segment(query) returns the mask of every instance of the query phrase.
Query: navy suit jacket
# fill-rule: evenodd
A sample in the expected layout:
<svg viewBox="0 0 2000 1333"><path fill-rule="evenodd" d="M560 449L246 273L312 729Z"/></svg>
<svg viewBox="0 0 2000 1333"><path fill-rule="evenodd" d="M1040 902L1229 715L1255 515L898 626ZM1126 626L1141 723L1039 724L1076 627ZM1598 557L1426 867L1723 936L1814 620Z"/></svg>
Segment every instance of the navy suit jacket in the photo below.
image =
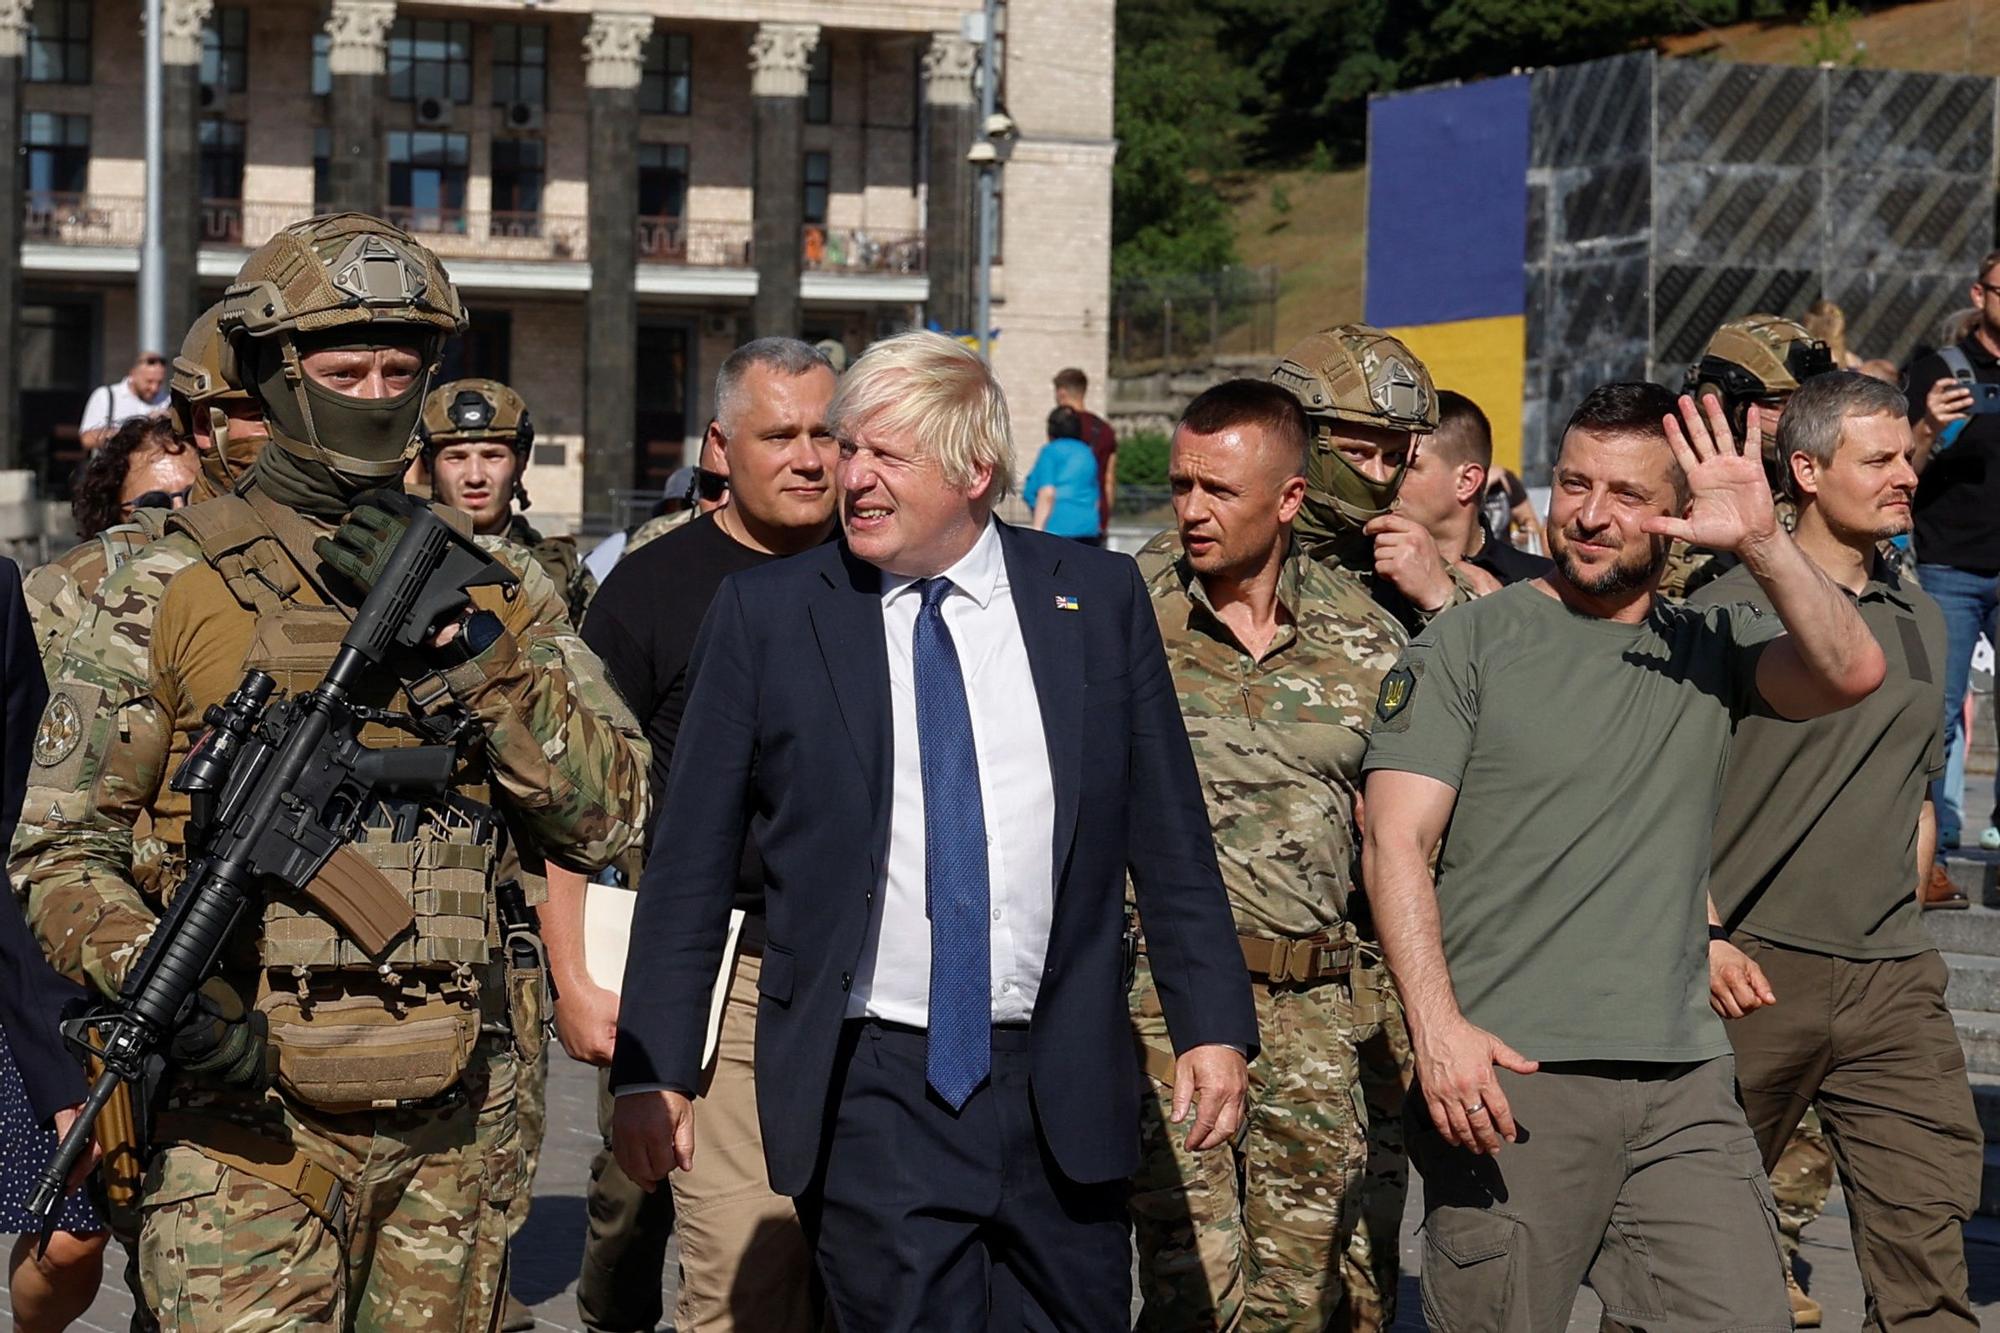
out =
<svg viewBox="0 0 2000 1333"><path fill-rule="evenodd" d="M0 1025L6 1033L7 1047L25 1084L30 1104L39 1118L46 1119L55 1111L82 1101L85 1091L81 1066L65 1045L56 1025L65 1006L85 993L49 966L0 870L0 992ZM17 565L0 557L0 836L10 841L23 804L34 739L48 695Z"/></svg>
<svg viewBox="0 0 2000 1333"><path fill-rule="evenodd" d="M697 1090L709 994L718 971L743 829L753 826L766 867L768 941L762 963L757 1035L757 1098L772 1188L801 1194L814 1174L848 996L886 866L893 777L892 719L879 573L836 543L726 579L708 613L693 661L694 681L652 849L639 888L612 1075L613 1088ZM1045 1139L1062 1174L1080 1184L1125 1178L1138 1167L1141 1078L1123 978L1123 908L1129 866L1159 993L1177 1049L1222 1042L1255 1054L1258 1037L1250 984L1215 859L1212 834L1154 616L1136 566L1129 558L1003 524L1001 540L1037 699L1053 769L1055 902L1051 936L1032 1026L1032 1090Z"/></svg>

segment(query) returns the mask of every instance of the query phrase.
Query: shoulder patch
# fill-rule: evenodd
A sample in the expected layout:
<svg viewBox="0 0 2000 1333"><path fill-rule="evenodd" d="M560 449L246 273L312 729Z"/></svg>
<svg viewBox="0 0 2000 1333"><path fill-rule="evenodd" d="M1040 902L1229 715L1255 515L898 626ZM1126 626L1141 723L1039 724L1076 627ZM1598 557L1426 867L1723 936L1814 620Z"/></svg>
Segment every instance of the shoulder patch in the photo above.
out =
<svg viewBox="0 0 2000 1333"><path fill-rule="evenodd" d="M37 765L47 768L57 766L73 752L81 741L84 726L82 715L71 692L59 690L50 697L33 743L33 758Z"/></svg>
<svg viewBox="0 0 2000 1333"><path fill-rule="evenodd" d="M1386 723L1394 719L1408 704L1415 691L1419 672L1413 665L1399 665L1384 677L1379 693L1376 714L1378 723Z"/></svg>

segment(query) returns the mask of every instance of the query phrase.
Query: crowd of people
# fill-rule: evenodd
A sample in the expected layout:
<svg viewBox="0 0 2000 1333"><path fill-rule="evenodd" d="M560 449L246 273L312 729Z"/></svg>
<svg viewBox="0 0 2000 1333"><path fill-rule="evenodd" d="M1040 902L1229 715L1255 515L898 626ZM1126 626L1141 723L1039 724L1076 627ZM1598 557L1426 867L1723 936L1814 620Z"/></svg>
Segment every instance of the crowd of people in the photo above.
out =
<svg viewBox="0 0 2000 1333"><path fill-rule="evenodd" d="M526 520L531 406L504 383L432 380L466 314L437 258L391 224L348 213L294 224L256 252L172 361L167 412L137 415L94 442L76 504L84 544L0 592L11 912L0 912L0 1221L17 1234L10 1293L18 1328L60 1330L90 1304L117 1234L142 1326L174 1330L530 1328L507 1279L546 1132L549 1043L602 1072L577 1305L592 1330L652 1330L676 1246L679 1331L1118 1330L1150 1330L1383 1330L1395 1322L1409 1165L1423 1180L1423 1315L1439 1330L1561 1330L1585 1282L1617 1328L1779 1330L1818 1322L1787 1250L1839 1171L1872 1328L1974 1328L1961 1228L1977 1200L1983 1142L1923 910L1956 904L1935 863L1960 826L1942 791L1974 639L1992 624L2000 369L2000 252L1981 266L1978 321L1896 384L1860 372L1832 310L1731 320L1679 384L1605 383L1576 404L1556 448L1545 520L1495 461L1488 417L1382 329L1331 327L1188 404L1170 441L1173 524L1130 557L1107 550L1117 440L1064 369L1036 463L1017 481L1007 401L974 350L924 331L884 338L853 361L792 337L749 341L721 363L701 448L660 514L589 555ZM86 1086L58 1018L117 1001L205 854L218 816L188 775L247 669L296 695L318 683L413 521L397 490L424 498L490 565L372 671L354 717L365 747L453 746L445 789L373 790L346 815L349 839L302 892L265 884L53 1218L24 1206Z"/></svg>

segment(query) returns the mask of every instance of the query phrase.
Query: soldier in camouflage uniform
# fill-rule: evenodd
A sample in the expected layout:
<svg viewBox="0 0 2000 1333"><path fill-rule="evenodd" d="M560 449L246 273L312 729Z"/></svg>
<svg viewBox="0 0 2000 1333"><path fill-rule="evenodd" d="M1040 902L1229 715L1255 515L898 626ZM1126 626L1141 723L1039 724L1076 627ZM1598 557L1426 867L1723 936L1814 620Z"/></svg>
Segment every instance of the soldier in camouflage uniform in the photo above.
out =
<svg viewBox="0 0 2000 1333"><path fill-rule="evenodd" d="M192 505L226 492L246 473L266 437L260 411L248 394L224 375L220 365L219 306L212 306L196 319L173 363L169 416L175 435L193 445L202 463L188 500ZM135 509L131 521L109 528L28 574L23 585L46 675L60 651L61 642L78 623L98 587L125 559L163 535L169 510Z"/></svg>
<svg viewBox="0 0 2000 1333"><path fill-rule="evenodd" d="M1753 404L1758 407L1766 468L1777 503L1778 518L1789 532L1796 521L1796 506L1787 495L1786 471L1776 455L1777 428L1787 401L1805 379L1835 370L1828 347L1795 321L1771 314L1754 314L1721 324L1687 375L1683 391L1699 400L1711 393L1719 399L1737 437L1744 437L1747 411ZM1728 571L1734 562L1674 540L1659 590L1661 596L1682 600ZM1892 559L1902 560L1901 554L1891 545Z"/></svg>
<svg viewBox="0 0 2000 1333"><path fill-rule="evenodd" d="M523 547L563 593L571 627L578 627L597 584L582 562L574 536L542 537L520 511L531 506L522 477L535 435L525 401L507 385L484 379L464 379L430 391L418 424L423 463L437 500L470 514L476 534L504 539ZM524 1165L522 1183L509 1210L509 1238L518 1236L528 1217L545 1134L548 1055L545 1042L538 1059L520 1069L518 1111ZM521 880L537 900L546 896L546 881L510 851L499 876ZM510 1292L503 1324L505 1330L531 1329L534 1318Z"/></svg>
<svg viewBox="0 0 2000 1333"><path fill-rule="evenodd" d="M574 536L543 537L524 517L530 503L523 478L535 434L527 405L512 388L493 380L469 379L448 383L432 391L425 401L418 427L424 464L438 500L471 514L477 535L502 537L526 548L563 593L572 623L578 626L597 584L581 559Z"/></svg>
<svg viewBox="0 0 2000 1333"><path fill-rule="evenodd" d="M491 1330L505 1283L506 1211L521 1176L514 1093L517 1061L540 1053L539 987L505 965L493 878L505 823L518 824L546 856L588 873L623 851L644 821L646 746L596 660L568 626L559 590L517 547L481 542L519 582L473 590L467 614L365 685L357 702L401 714L468 719L475 732L444 799L381 798L362 813L363 836L344 853L350 871L406 903L413 923L372 954L321 912L316 894L267 896L179 1033L151 1127L138 1252L145 1299L168 1330L316 1328ZM167 785L216 704L254 665L294 692L318 683L350 616L402 530L394 514L356 499L369 488L398 485L442 338L464 326L457 295L436 258L401 231L366 215L340 214L292 225L252 255L223 300L224 366L261 406L273 439L233 493L175 513L166 536L126 562L99 590L54 672L10 869L36 935L56 967L114 995L184 873L187 798ZM417 743L386 720L366 725L361 739L376 747Z"/></svg>
<svg viewBox="0 0 2000 1333"><path fill-rule="evenodd" d="M1357 914L1355 801L1374 695L1407 641L1403 630L1350 571L1310 558L1294 540L1293 520L1305 498L1306 422L1289 394L1262 382L1237 380L1208 391L1191 404L1176 433L1171 466L1179 531L1154 538L1141 557L1200 777L1255 996L1264 1050L1253 1064L1245 1130L1230 1152L1191 1153L1165 1117L1172 1097L1172 1048L1146 959L1138 960L1132 1009L1153 1087L1142 1114L1144 1159L1129 1201L1140 1251L1141 1330L1385 1329L1393 1319L1395 1247L1407 1176L1375 1159L1359 1048L1377 1043L1395 1071L1375 950Z"/></svg>

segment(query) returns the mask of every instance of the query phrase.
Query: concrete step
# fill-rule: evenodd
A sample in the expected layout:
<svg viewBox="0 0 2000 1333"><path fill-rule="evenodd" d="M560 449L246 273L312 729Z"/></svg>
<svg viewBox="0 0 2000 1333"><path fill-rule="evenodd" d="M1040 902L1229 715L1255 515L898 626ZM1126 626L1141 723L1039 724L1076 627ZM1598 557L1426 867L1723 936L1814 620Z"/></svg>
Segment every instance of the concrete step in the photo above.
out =
<svg viewBox="0 0 2000 1333"><path fill-rule="evenodd" d="M1978 954L1964 954L1946 951L1942 956L1951 970L1946 999L1951 1009L2000 1013L2000 958Z"/></svg>
<svg viewBox="0 0 2000 1333"><path fill-rule="evenodd" d="M1967 1061L1968 1073L1975 1075L2000 1075L2000 1014L1953 1009L1952 1016Z"/></svg>
<svg viewBox="0 0 2000 1333"><path fill-rule="evenodd" d="M1957 910L1929 911L1924 914L1924 920L1937 946L1946 953L1988 957L2000 957L2000 909L1982 906L1976 902L1971 908Z"/></svg>

